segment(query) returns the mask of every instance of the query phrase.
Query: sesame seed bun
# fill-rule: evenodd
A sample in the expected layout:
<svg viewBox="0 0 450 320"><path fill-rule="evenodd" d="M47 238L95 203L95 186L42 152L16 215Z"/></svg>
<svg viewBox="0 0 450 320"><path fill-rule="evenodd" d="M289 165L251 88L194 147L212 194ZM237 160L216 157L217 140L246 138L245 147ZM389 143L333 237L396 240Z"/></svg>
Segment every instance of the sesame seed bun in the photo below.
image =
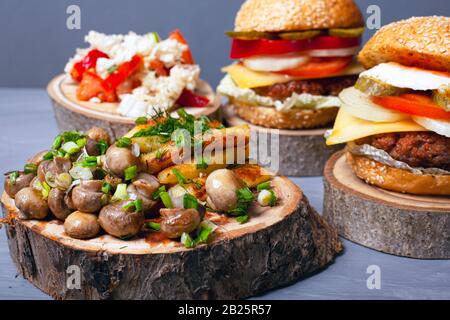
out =
<svg viewBox="0 0 450 320"><path fill-rule="evenodd" d="M316 110L309 110L295 109L285 112L278 111L274 108L270 107L244 105L236 103L233 103L233 109L241 118L255 125L276 129L302 129L323 128L330 124L335 120L339 108L327 108Z"/></svg>
<svg viewBox="0 0 450 320"><path fill-rule="evenodd" d="M398 192L422 195L450 196L450 175L417 175L406 170L398 169L381 163L364 156L356 156L347 151L346 155L347 161L357 176L369 184L377 186L384 189Z"/></svg>
<svg viewBox="0 0 450 320"><path fill-rule="evenodd" d="M450 71L450 17L441 17L433 16L431 17L416 17L392 23L381 28L369 41L360 53L358 58L362 65L368 69L385 62L396 62L404 65L439 71Z"/></svg>
<svg viewBox="0 0 450 320"><path fill-rule="evenodd" d="M296 31L316 29L341 28L349 28L360 27L364 25L362 14L356 4L351 0L247 0L242 6L236 17L235 26L235 31L241 32L246 31L271 32L292 31Z"/></svg>

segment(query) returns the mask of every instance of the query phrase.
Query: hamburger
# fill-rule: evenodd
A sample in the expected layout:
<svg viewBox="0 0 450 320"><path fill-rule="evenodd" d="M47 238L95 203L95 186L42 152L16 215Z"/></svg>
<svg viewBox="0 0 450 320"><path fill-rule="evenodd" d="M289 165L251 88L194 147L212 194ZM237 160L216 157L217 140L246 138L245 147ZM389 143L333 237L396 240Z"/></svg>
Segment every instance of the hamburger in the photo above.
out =
<svg viewBox="0 0 450 320"><path fill-rule="evenodd" d="M353 60L359 49L364 28L363 16L356 4L351 0L248 0L242 6L236 17L234 30L226 33L232 38L231 57L237 62L222 69L226 74L218 87L218 92L228 98L236 113L245 120L256 125L280 129L302 129L324 127L333 122L340 106L338 95L343 89L351 86L357 81L357 74L364 69Z"/></svg>
<svg viewBox="0 0 450 320"><path fill-rule="evenodd" d="M343 90L339 96L342 102L334 127L327 139L327 145L347 143L346 159L356 175L370 184L392 191L421 195L450 196L450 17L416 17L390 24L379 30L360 52L359 61L367 70L361 73L355 86Z"/></svg>

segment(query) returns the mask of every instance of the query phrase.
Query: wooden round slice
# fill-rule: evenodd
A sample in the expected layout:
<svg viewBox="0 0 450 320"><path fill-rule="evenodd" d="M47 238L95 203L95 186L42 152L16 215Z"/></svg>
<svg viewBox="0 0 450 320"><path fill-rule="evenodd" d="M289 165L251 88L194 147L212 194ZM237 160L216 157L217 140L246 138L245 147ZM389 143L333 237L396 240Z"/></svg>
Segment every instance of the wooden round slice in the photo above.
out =
<svg viewBox="0 0 450 320"><path fill-rule="evenodd" d="M225 120L230 126L234 126L244 124L248 124L252 130L256 130L257 133L267 134L267 141L271 141L270 137L274 135L278 136L278 145L275 146L275 152L278 159L278 174L289 176L319 176L323 175L324 165L331 155L342 148L342 146L326 146L324 136L327 129L286 130L272 129L254 125L237 116L233 109L232 105L223 106ZM267 165L265 162L261 165Z"/></svg>
<svg viewBox="0 0 450 320"><path fill-rule="evenodd" d="M6 229L11 256L20 273L38 288L57 299L235 299L253 296L274 288L288 284L329 264L343 248L336 232L317 214L299 188L285 177L275 177L272 185L279 196L278 206L271 208L256 207L252 209L251 218L247 224L238 224L234 219L211 213L208 218L219 226L216 235L208 245L200 245L192 249L187 249L180 243L163 238L160 233L150 232L132 240L124 241L105 235L89 240L79 240L68 237L64 232L62 222L55 220L51 221L19 220L14 218L18 212L13 200L4 193L2 199L4 211L11 222ZM79 290L68 288L73 270L78 270L81 278Z"/></svg>
<svg viewBox="0 0 450 320"><path fill-rule="evenodd" d="M78 84L69 78L64 73L54 78L48 85L47 90L52 100L53 107L58 127L60 131L69 131L73 130L82 131L86 131L95 126L105 128L114 139L122 136L132 129L135 125L133 118L121 116L118 112L119 103L97 103L86 101L81 101L76 98L76 92ZM210 106L202 108L196 108L190 107L184 109L189 113L198 116L205 115L211 118L220 120L220 98L215 95L210 85L203 81L200 82L198 93L208 97L211 102Z"/></svg>
<svg viewBox="0 0 450 320"><path fill-rule="evenodd" d="M324 216L330 224L336 226L340 235L352 241L370 248L395 255L424 259L450 259L450 198L446 197L420 196L393 192L369 185L357 177L347 163L344 152L338 152L327 162L324 174L325 193L324 204Z"/></svg>

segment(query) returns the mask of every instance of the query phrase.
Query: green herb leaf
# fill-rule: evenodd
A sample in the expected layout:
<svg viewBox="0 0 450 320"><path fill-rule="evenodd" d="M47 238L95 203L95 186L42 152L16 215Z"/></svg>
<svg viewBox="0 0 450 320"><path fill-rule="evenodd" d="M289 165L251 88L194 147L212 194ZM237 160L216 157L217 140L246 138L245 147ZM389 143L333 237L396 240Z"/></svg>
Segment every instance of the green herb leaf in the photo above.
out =
<svg viewBox="0 0 450 320"><path fill-rule="evenodd" d="M271 189L271 185L270 181L266 181L268 182L264 182L258 185L257 186L257 191L267 190Z"/></svg>
<svg viewBox="0 0 450 320"><path fill-rule="evenodd" d="M97 144L100 154L103 155L105 154L108 148L108 143L106 141L102 140L100 140Z"/></svg>
<svg viewBox="0 0 450 320"><path fill-rule="evenodd" d="M176 177L178 181L179 184L182 185L183 185L187 183L187 179L186 178L178 169L174 168L173 170L172 168L172 171Z"/></svg>
<svg viewBox="0 0 450 320"><path fill-rule="evenodd" d="M86 145L87 141L88 140L84 137L82 138L77 140L76 143L79 147L80 149L84 147Z"/></svg>
<svg viewBox="0 0 450 320"><path fill-rule="evenodd" d="M269 190L271 194L271 197L269 201L269 206L272 207L276 206L277 202L277 197L273 190Z"/></svg>
<svg viewBox="0 0 450 320"><path fill-rule="evenodd" d="M239 204L240 203L248 203L253 201L254 200L254 196L250 189L247 187L239 189L236 192Z"/></svg>
<svg viewBox="0 0 450 320"><path fill-rule="evenodd" d="M36 175L37 173L37 165L32 163L29 163L24 166L24 173L27 174L31 174Z"/></svg>
<svg viewBox="0 0 450 320"><path fill-rule="evenodd" d="M155 157L157 160L161 160L166 152L168 151L164 150L157 150L155 156Z"/></svg>
<svg viewBox="0 0 450 320"><path fill-rule="evenodd" d="M125 177L125 180L128 181L134 179L137 175L137 168L136 164L125 169L124 173Z"/></svg>
<svg viewBox="0 0 450 320"><path fill-rule="evenodd" d="M203 156L202 156L197 160L199 160L197 164L196 163L196 168L202 170L206 170L208 167L209 166L207 162Z"/></svg>
<svg viewBox="0 0 450 320"><path fill-rule="evenodd" d="M114 72L118 69L118 65L116 64L115 64L111 66L107 69L108 74L110 74Z"/></svg>
<svg viewBox="0 0 450 320"><path fill-rule="evenodd" d="M142 212L143 210L143 201L140 199L136 199L136 200L127 204L122 207L125 209L129 209L133 208L136 212Z"/></svg>
<svg viewBox="0 0 450 320"><path fill-rule="evenodd" d="M68 132L64 132L60 135L64 143L69 142L75 142L85 137L85 135L81 133L74 131L66 131Z"/></svg>
<svg viewBox="0 0 450 320"><path fill-rule="evenodd" d="M147 222L147 224L146 224L148 228L153 230L156 231L160 231L161 228L160 223L153 222L149 221L151 222Z"/></svg>
<svg viewBox="0 0 450 320"><path fill-rule="evenodd" d="M132 144L132 140L130 138L126 137L120 137L116 142L116 146L120 148L130 148Z"/></svg>
<svg viewBox="0 0 450 320"><path fill-rule="evenodd" d="M20 173L18 171L14 171L9 174L9 178L12 185L15 185L18 177L20 176Z"/></svg>
<svg viewBox="0 0 450 320"><path fill-rule="evenodd" d="M198 209L198 202L196 198L192 195L188 193L185 193L183 199L183 207L186 209Z"/></svg>
<svg viewBox="0 0 450 320"><path fill-rule="evenodd" d="M249 215L245 214L246 215L241 215L237 217L236 216L236 221L240 223L241 224L243 224L249 221Z"/></svg>
<svg viewBox="0 0 450 320"><path fill-rule="evenodd" d="M188 233L183 233L180 240L183 245L187 248L191 248L194 247L195 244L194 241Z"/></svg>
<svg viewBox="0 0 450 320"><path fill-rule="evenodd" d="M147 117L139 117L135 119L135 124L138 125L143 125L148 123L148 121Z"/></svg>
<svg viewBox="0 0 450 320"><path fill-rule="evenodd" d="M87 157L86 157L81 161L79 163L82 167L86 167L90 168L92 167L96 167L98 163L97 161L97 157L95 156L89 156Z"/></svg>
<svg viewBox="0 0 450 320"><path fill-rule="evenodd" d="M112 185L110 183L106 182L104 182L102 186L102 189L101 189L104 194L110 194L110 193L112 189Z"/></svg>
<svg viewBox="0 0 450 320"><path fill-rule="evenodd" d="M212 228L203 224L201 224L199 229L198 234L194 241L195 245L203 243L206 243L208 240L210 235L212 234L213 230Z"/></svg>

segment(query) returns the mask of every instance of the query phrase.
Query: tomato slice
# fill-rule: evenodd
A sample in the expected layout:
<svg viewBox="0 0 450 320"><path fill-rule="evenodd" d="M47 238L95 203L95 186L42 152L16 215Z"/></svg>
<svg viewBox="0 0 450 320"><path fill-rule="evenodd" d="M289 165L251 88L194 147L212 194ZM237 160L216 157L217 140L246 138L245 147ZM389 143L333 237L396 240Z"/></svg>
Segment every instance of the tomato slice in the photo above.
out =
<svg viewBox="0 0 450 320"><path fill-rule="evenodd" d="M105 87L103 83L103 79L97 75L93 69L90 69L83 73L82 79L77 89L76 95L78 99L83 101L87 101L94 97L98 98L103 102L113 102L117 101L117 97L114 90L109 88Z"/></svg>
<svg viewBox="0 0 450 320"><path fill-rule="evenodd" d="M104 87L111 89L115 89L128 78L134 73L142 66L143 60L140 55L135 55L130 61L122 64L104 80Z"/></svg>
<svg viewBox="0 0 450 320"><path fill-rule="evenodd" d="M192 53L190 49L186 40L182 34L180 30L176 29L176 30L170 33L169 38L177 41L187 46L187 49L183 52L182 56L181 61L183 64L195 64Z"/></svg>
<svg viewBox="0 0 450 320"><path fill-rule="evenodd" d="M233 39L230 56L233 59L240 59L260 55L273 55L290 53L316 49L337 49L341 48L354 47L359 45L361 41L361 37L355 38L342 38L334 36L319 36L311 39L293 40L269 40L267 39L251 40Z"/></svg>
<svg viewBox="0 0 450 320"><path fill-rule="evenodd" d="M305 64L300 66L297 68L288 70L284 70L276 73L283 74L295 77L318 78L326 77L340 73L343 70L349 65L353 58L351 57L337 57L335 58L313 58Z"/></svg>
<svg viewBox="0 0 450 320"><path fill-rule="evenodd" d="M191 91L186 89L184 89L181 94L177 101L177 104L187 107L206 107L209 103L209 99L203 96L197 95Z"/></svg>
<svg viewBox="0 0 450 320"><path fill-rule="evenodd" d="M109 58L109 56L105 53L97 49L93 49L80 61L74 64L74 65L71 71L71 77L78 82L82 80L83 74L88 70L96 67L97 61L100 58Z"/></svg>
<svg viewBox="0 0 450 320"><path fill-rule="evenodd" d="M372 97L372 101L377 104L388 109L396 110L397 111L416 116L420 116L435 119L441 119L450 120L450 112L447 112L435 104L431 98L425 95L421 94L404 94L399 96L390 96Z"/></svg>
<svg viewBox="0 0 450 320"><path fill-rule="evenodd" d="M155 60L151 60L149 65L151 69L153 69L158 76L168 76L169 74L169 70L167 69L162 61L158 59L153 59Z"/></svg>

